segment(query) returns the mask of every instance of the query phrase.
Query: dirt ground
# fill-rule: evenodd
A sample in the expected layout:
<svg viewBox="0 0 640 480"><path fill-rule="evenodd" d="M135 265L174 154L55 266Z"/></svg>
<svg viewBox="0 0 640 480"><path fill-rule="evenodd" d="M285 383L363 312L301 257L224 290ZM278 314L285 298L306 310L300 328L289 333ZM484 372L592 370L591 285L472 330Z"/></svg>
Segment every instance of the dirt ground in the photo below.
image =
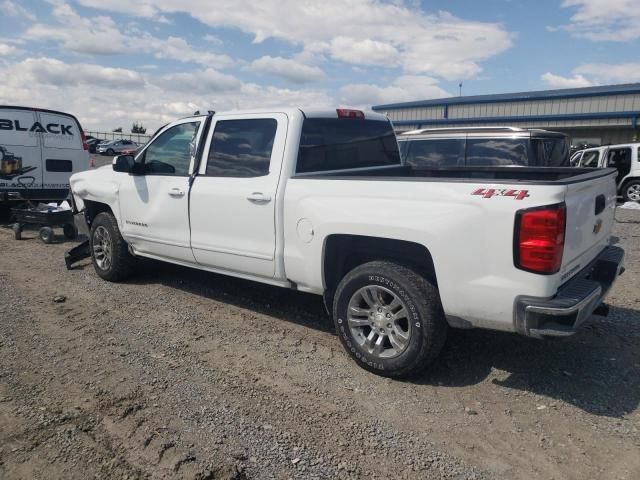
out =
<svg viewBox="0 0 640 480"><path fill-rule="evenodd" d="M70 272L64 268L63 254L74 243L43 244L27 231L25 240L15 241L10 230L0 227L0 479L123 478L252 479L272 478L639 479L640 472L640 211L618 210L616 232L627 252L627 271L609 295L610 317L596 317L572 339L544 342L509 334L481 331L452 331L440 359L427 372L412 381L391 381L359 369L342 350L318 297L152 262L144 263L135 279L119 285L99 280L88 261Z"/></svg>

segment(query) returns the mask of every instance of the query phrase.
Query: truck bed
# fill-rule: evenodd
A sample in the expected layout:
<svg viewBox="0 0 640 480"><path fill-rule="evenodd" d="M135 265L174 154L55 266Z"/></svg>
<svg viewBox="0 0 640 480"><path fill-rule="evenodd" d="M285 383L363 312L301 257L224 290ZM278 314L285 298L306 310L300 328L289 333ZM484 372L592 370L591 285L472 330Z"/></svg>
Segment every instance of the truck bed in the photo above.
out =
<svg viewBox="0 0 640 480"><path fill-rule="evenodd" d="M582 168L566 167L557 168L535 167L475 167L417 168L406 165L405 166L377 167L347 171L337 171L302 174L297 174L292 178L297 178L367 180L437 181L469 183L476 183L485 179L488 183L503 183L507 181L511 184L520 183L542 185L566 185L603 177L616 173L615 169Z"/></svg>

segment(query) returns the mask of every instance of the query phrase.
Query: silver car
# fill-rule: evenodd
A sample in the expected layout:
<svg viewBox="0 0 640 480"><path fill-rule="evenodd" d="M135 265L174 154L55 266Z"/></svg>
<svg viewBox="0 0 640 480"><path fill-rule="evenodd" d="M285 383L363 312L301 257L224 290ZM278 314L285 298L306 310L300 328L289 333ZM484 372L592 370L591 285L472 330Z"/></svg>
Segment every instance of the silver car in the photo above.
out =
<svg viewBox="0 0 640 480"><path fill-rule="evenodd" d="M115 140L99 144L97 148L97 153L102 154L113 155L121 153L132 153L136 151L139 147L136 143L130 140L122 139L120 140Z"/></svg>

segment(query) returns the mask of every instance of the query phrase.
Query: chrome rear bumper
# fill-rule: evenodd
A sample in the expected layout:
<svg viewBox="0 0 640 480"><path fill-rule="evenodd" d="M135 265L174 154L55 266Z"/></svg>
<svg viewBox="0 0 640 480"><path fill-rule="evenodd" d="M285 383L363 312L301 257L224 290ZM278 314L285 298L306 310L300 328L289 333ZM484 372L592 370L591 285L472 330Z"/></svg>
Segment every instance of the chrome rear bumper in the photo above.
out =
<svg viewBox="0 0 640 480"><path fill-rule="evenodd" d="M611 246L604 249L593 262L560 288L555 296L551 298L544 298L521 296L516 300L515 317L515 327L517 332L524 335L538 338L551 337L561 337L573 335L584 321L589 318L600 305L616 279L624 270L624 250L619 247Z"/></svg>

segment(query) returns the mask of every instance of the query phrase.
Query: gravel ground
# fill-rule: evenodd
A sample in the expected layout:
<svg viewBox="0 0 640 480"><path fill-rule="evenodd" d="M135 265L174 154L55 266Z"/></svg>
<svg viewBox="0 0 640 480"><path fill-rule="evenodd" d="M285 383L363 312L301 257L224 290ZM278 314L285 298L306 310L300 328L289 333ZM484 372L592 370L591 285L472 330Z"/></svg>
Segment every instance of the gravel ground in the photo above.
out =
<svg viewBox="0 0 640 480"><path fill-rule="evenodd" d="M404 382L380 378L357 367L342 350L318 297L158 263L144 263L138 276L125 284L108 284L97 277L88 261L72 272L64 269L63 253L74 243L41 244L30 231L21 242L14 241L10 230L0 228L0 478L177 478L202 479L331 478L564 479L640 479L640 302L637 285L640 278L640 211L618 210L616 233L627 252L627 271L609 295L610 317L596 317L572 339L543 342L510 334L484 331L453 331L441 357L422 377Z"/></svg>

